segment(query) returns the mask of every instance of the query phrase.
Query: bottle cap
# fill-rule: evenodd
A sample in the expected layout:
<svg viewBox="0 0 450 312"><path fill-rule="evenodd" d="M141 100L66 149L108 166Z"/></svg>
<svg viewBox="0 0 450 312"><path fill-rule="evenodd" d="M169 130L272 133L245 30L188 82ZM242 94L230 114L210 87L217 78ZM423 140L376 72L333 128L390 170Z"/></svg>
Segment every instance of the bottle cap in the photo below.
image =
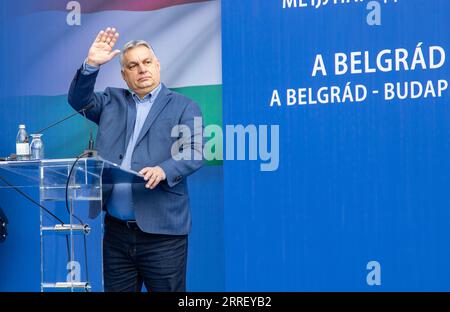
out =
<svg viewBox="0 0 450 312"><path fill-rule="evenodd" d="M23 124L19 125L20 130L21 129L24 129L26 127L24 126L26 125Z"/></svg>

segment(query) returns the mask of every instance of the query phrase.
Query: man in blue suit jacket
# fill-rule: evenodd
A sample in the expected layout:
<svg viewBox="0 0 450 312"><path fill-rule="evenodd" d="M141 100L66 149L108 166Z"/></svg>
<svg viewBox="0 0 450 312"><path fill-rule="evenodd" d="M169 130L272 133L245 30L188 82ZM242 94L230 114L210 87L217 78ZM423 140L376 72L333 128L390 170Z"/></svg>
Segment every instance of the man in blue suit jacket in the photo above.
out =
<svg viewBox="0 0 450 312"><path fill-rule="evenodd" d="M103 247L104 283L105 291L140 291L143 283L149 291L185 291L187 252L187 236L191 227L187 177L202 166L202 151L203 147L201 119L201 111L193 101L166 88L160 81L160 64L151 46L146 41L132 41L126 44L122 52L113 48L119 35L113 27L101 31L90 48L86 60L76 74L70 87L68 101L73 108L78 110L91 103L95 106L86 112L88 118L98 124L97 147L100 156L115 163L120 163L122 167L140 172L144 177L143 184L115 184L109 192L104 192L104 202L106 207L105 230ZM99 68L120 54L121 74L130 89L108 88L103 92L95 94L94 87Z"/></svg>

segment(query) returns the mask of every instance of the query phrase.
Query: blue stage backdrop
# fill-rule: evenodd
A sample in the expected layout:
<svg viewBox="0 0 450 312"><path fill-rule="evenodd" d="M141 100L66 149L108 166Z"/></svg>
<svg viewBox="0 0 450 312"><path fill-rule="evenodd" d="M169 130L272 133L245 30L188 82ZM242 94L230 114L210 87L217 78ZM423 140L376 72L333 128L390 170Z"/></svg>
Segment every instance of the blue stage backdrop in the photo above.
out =
<svg viewBox="0 0 450 312"><path fill-rule="evenodd" d="M448 82L450 74L448 57L450 53L450 0L401 0L373 1L293 0L247 1L229 0L222 3L223 73L223 124L256 125L246 138L264 133L260 125L268 125L275 133L279 124L279 162L277 170L261 171L264 158L259 145L256 160L249 160L248 149L245 161L224 160L224 220L226 290L253 291L416 291L449 290L450 268L450 107Z"/></svg>

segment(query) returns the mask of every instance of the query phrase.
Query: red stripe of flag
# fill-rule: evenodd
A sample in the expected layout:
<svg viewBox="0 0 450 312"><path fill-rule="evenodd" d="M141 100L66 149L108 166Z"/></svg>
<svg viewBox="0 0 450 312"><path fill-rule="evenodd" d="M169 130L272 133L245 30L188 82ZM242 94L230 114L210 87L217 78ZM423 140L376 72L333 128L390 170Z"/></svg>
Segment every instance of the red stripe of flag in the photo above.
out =
<svg viewBox="0 0 450 312"><path fill-rule="evenodd" d="M120 0L76 0L80 5L82 13L89 13L112 10L131 11L147 11L156 10L172 6L191 3L210 1L212 0L126 0L128 1ZM66 5L71 1L53 0L42 0L38 1L34 0L28 2L28 12L45 11L55 10L60 11L67 11Z"/></svg>

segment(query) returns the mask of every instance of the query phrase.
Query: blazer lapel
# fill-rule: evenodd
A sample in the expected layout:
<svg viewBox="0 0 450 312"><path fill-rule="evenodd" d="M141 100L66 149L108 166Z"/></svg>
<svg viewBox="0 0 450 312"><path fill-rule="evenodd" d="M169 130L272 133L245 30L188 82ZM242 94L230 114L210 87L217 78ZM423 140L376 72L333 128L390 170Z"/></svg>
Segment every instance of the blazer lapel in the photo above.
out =
<svg viewBox="0 0 450 312"><path fill-rule="evenodd" d="M171 91L164 86L162 83L162 87L158 96L152 106L141 130L138 138L136 142L137 146L141 140L142 140L149 130L151 126L161 112L164 108L170 101L171 99L169 95L171 94Z"/></svg>
<svg viewBox="0 0 450 312"><path fill-rule="evenodd" d="M129 143L132 133L133 133L136 119L136 107L133 97L132 99L132 95L129 91L126 100L127 98L127 113L126 134L126 139L125 143L124 152L125 153Z"/></svg>

